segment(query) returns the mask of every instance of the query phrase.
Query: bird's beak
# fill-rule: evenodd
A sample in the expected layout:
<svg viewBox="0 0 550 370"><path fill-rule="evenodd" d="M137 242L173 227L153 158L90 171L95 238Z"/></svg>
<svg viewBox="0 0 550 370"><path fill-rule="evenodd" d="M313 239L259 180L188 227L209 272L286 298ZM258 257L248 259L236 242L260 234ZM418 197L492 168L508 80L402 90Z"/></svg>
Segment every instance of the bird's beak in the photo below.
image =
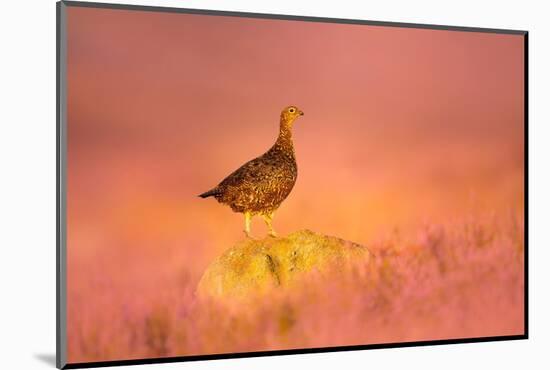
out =
<svg viewBox="0 0 550 370"><path fill-rule="evenodd" d="M303 110L302 112L301 110L299 113L300 116L303 116L304 114Z"/></svg>

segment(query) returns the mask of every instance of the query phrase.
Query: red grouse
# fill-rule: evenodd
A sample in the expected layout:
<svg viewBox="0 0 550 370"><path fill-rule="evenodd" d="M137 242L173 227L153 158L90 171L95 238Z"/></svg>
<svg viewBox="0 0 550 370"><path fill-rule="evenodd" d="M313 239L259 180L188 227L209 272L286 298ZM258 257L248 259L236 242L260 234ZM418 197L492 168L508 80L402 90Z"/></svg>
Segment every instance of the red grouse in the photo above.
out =
<svg viewBox="0 0 550 370"><path fill-rule="evenodd" d="M280 117L280 129L278 137L273 146L262 155L247 162L228 176L216 186L216 187L198 196L205 198L212 196L220 203L228 205L236 212L243 213L245 217L245 234L250 238L250 223L253 215L261 215L269 229L269 236L277 237L271 222L275 212L290 193L297 179L297 167L292 138L292 127L295 120L304 114L301 110L294 106L289 106L282 111Z"/></svg>

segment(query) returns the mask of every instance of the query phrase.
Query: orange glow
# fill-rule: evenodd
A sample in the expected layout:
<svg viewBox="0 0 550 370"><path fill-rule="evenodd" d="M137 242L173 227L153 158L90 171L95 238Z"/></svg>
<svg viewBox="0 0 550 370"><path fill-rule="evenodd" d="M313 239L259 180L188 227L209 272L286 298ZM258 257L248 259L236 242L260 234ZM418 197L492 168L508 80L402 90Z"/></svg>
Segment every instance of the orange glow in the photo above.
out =
<svg viewBox="0 0 550 370"><path fill-rule="evenodd" d="M523 279L516 260L507 266L513 298L498 296L501 291L489 282L481 288L462 286L478 319L464 319L469 326L438 329L438 317L420 317L409 311L396 326L388 328L378 321L365 324L371 330L379 330L369 339L352 330L355 318L341 326L350 332L323 329L316 340L305 336L316 331L300 321L301 336L280 338L267 329L260 334L247 326L242 335L256 335L264 347L228 347L215 342L219 327L206 325L207 316L193 316L204 338L191 344L178 336L189 335L185 331L171 332L166 347L142 333L169 328L188 307L195 284L210 261L242 237L243 217L211 199L200 199L196 195L211 188L237 167L268 149L277 136L279 111L293 103L305 112L293 128L299 175L295 189L279 209L273 225L281 235L306 228L371 246L398 234L408 241L400 246L410 254L427 243L415 241L428 225L443 225L456 242L458 225L475 220L493 233L492 219L508 226L497 229L503 239L511 229L510 219L521 224L524 204L523 37L512 35L367 26L68 7L68 298L69 360L73 362L280 348L287 346L322 346L432 339L448 337L518 334L523 331L521 293ZM459 306L438 301L437 314L457 319ZM515 258L496 248L482 260L489 264L496 255L511 261ZM264 236L266 229L260 220L253 220L253 233ZM483 314L483 305L497 311L495 315ZM489 293L481 302L474 303L476 296ZM341 299L354 303L350 293ZM513 305L499 304L509 298ZM217 310L204 304L202 310ZM514 245L509 238L502 244Z"/></svg>

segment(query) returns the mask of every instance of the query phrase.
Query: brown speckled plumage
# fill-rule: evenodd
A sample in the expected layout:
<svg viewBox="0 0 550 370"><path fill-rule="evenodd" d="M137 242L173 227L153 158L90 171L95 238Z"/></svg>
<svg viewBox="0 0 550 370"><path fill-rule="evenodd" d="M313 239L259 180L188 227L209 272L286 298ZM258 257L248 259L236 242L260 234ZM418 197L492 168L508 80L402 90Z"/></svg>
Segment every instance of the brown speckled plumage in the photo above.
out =
<svg viewBox="0 0 550 370"><path fill-rule="evenodd" d="M292 139L292 125L296 118L304 114L296 106L290 106L281 111L279 135L274 145L262 155L246 163L228 176L213 189L199 196L205 198L211 196L215 197L220 203L228 205L236 212L245 213L245 233L249 236L250 228L250 217L257 214L262 215L270 230L270 235L275 236L271 223L274 213L290 193L297 179L297 167Z"/></svg>

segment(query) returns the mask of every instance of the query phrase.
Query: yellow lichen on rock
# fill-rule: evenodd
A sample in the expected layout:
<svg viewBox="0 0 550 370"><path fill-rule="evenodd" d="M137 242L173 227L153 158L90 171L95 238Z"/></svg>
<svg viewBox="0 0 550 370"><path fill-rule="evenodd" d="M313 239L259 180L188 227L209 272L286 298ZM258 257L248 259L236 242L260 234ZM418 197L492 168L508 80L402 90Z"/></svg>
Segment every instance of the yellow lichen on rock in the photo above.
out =
<svg viewBox="0 0 550 370"><path fill-rule="evenodd" d="M277 287L289 287L307 272L316 271L322 274L328 271L332 274L349 270L350 266L357 264L363 265L371 261L371 254L366 247L334 237L322 235L308 230L303 230L292 233L286 237L274 238L268 237L261 240L254 240L248 239L240 242L225 252L207 267L198 285L197 292L200 297L223 298L238 298L258 294Z"/></svg>

